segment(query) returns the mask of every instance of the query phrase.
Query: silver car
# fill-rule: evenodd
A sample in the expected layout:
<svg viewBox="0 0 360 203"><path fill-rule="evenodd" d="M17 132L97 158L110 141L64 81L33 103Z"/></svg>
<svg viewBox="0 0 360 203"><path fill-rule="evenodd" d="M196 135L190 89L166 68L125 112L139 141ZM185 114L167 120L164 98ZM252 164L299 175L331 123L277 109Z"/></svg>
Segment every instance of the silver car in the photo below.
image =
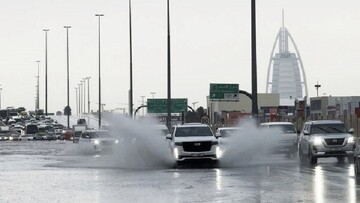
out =
<svg viewBox="0 0 360 203"><path fill-rule="evenodd" d="M310 121L305 123L302 131L300 135L299 146L299 156L301 161L304 162L307 156L309 159L310 163L315 164L317 163L318 158L331 157L337 157L338 161L343 161L347 157L350 163L353 161L355 145L355 141L353 135L352 136L353 131L351 128L348 132L343 122L335 120L321 120L319 121Z"/></svg>

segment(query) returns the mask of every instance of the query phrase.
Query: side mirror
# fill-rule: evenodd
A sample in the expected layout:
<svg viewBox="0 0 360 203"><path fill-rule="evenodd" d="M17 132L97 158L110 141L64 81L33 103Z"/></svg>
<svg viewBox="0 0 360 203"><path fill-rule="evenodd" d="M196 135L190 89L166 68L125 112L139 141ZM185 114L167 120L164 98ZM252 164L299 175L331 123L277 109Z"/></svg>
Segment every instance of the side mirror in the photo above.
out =
<svg viewBox="0 0 360 203"><path fill-rule="evenodd" d="M215 133L215 137L217 138L221 137L221 133Z"/></svg>
<svg viewBox="0 0 360 203"><path fill-rule="evenodd" d="M352 128L351 128L347 131L351 134L355 133L354 132L354 129Z"/></svg>
<svg viewBox="0 0 360 203"><path fill-rule="evenodd" d="M166 140L167 139L171 140L172 139L171 134L167 134L166 136Z"/></svg>
<svg viewBox="0 0 360 203"><path fill-rule="evenodd" d="M310 135L310 133L306 130L304 130L303 133L305 135Z"/></svg>

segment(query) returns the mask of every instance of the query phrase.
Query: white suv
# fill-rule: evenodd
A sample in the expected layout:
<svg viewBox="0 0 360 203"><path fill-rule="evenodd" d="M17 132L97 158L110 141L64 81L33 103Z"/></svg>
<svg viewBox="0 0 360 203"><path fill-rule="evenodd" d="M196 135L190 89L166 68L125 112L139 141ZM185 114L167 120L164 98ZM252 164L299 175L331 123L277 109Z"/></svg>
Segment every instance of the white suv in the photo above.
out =
<svg viewBox="0 0 360 203"><path fill-rule="evenodd" d="M308 156L310 163L315 164L317 163L317 159L321 157L337 157L339 161L343 161L346 156L349 160L349 163L353 161L355 145L355 141L352 134L353 130L351 128L348 132L343 122L334 120L321 120L319 121L310 121L305 123L302 131L300 136L299 145L299 156L302 162Z"/></svg>
<svg viewBox="0 0 360 203"><path fill-rule="evenodd" d="M87 130L83 131L79 139L79 144L81 149L84 150L95 150L95 152L109 151L117 144L118 144L118 140L116 139L111 135L109 131L105 130Z"/></svg>
<svg viewBox="0 0 360 203"><path fill-rule="evenodd" d="M173 155L178 164L186 160L206 159L211 160L217 162L221 155L221 153L218 140L217 139L208 125L199 123L191 123L187 124L180 124L172 127L171 133L165 137L170 140L170 147Z"/></svg>
<svg viewBox="0 0 360 203"><path fill-rule="evenodd" d="M285 153L289 157L293 156L297 153L298 149L298 134L300 134L300 131L297 131L293 123L289 122L268 122L264 123L261 123L259 127L262 129L267 130L272 134L268 135L273 137L268 140L275 140L274 146L272 146L271 152L278 153Z"/></svg>

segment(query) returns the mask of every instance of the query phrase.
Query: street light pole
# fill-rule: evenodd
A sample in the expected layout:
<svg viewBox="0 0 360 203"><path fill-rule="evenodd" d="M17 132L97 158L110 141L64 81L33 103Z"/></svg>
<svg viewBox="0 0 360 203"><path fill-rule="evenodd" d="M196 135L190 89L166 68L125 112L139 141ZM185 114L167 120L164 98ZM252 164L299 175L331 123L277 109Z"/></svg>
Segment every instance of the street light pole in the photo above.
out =
<svg viewBox="0 0 360 203"><path fill-rule="evenodd" d="M257 88L257 66L256 39L256 0L251 0L251 39L252 61L251 59L252 63L252 115L256 117L257 118L258 117L258 113Z"/></svg>
<svg viewBox="0 0 360 203"><path fill-rule="evenodd" d="M83 97L83 83L84 82L80 81L80 86L79 99L79 103L80 107L79 105L80 112L79 110L81 116L82 113L82 109L83 109L82 103L83 105L82 101Z"/></svg>
<svg viewBox="0 0 360 203"><path fill-rule="evenodd" d="M170 40L170 9L169 0L167 0L167 80L167 113L166 126L169 128L167 129L171 129L171 65Z"/></svg>
<svg viewBox="0 0 360 203"><path fill-rule="evenodd" d="M47 80L47 32L50 30L48 29L43 29L43 30L45 33L45 113L46 117L48 114L48 110L47 106L48 108L47 100L48 96L47 94L48 90L47 85L48 81Z"/></svg>
<svg viewBox="0 0 360 203"><path fill-rule="evenodd" d="M83 79L88 81L88 87L87 85L88 89L88 103L87 101L88 105L88 114L90 114L90 85L89 80L92 78L90 77L85 77L87 78L83 78ZM84 98L84 102L85 103L85 100ZM86 105L84 104L84 106ZM84 111L85 113L85 110Z"/></svg>
<svg viewBox="0 0 360 203"><path fill-rule="evenodd" d="M132 25L131 4L131 0L129 0L129 47L130 67L130 81L129 98L129 114L132 119L133 116L133 78L132 61Z"/></svg>
<svg viewBox="0 0 360 203"><path fill-rule="evenodd" d="M40 108L39 97L39 80L40 76L39 74L40 70L39 72L40 67L39 69L40 64L40 60L35 61L37 62L38 66L38 73L36 77L37 79L37 84L36 88L37 86L36 95L36 108L34 109L38 109Z"/></svg>
<svg viewBox="0 0 360 203"><path fill-rule="evenodd" d="M315 86L317 93L317 98L318 96L318 90L321 86L320 83L319 85L317 81L317 84Z"/></svg>
<svg viewBox="0 0 360 203"><path fill-rule="evenodd" d="M66 28L67 44L67 107L65 108L70 109L69 102L69 38L68 31L70 27L71 29L71 26L64 26L65 30ZM67 128L70 128L70 112L68 112L67 115Z"/></svg>
<svg viewBox="0 0 360 203"><path fill-rule="evenodd" d="M99 69L99 100L98 104L99 102L99 108L98 106L99 110L98 115L99 122L98 126L100 130L101 128L101 63L100 59L101 53L100 55L101 48L100 50L101 45L100 40L101 39L100 36L101 32L100 34L100 18L105 15L103 14L95 14L96 17L98 17L98 44L99 50L98 52L99 56L98 60L99 64L98 63Z"/></svg>
<svg viewBox="0 0 360 203"><path fill-rule="evenodd" d="M75 87L76 93L76 104L77 116L78 114L79 109L78 104L78 89L79 88Z"/></svg>
<svg viewBox="0 0 360 203"><path fill-rule="evenodd" d="M80 98L81 94L80 95L81 86L80 88L81 84L77 84L78 86L78 91L79 89L78 93L79 101L78 99L78 104L79 108L78 111L78 115L82 114L81 113L81 102Z"/></svg>

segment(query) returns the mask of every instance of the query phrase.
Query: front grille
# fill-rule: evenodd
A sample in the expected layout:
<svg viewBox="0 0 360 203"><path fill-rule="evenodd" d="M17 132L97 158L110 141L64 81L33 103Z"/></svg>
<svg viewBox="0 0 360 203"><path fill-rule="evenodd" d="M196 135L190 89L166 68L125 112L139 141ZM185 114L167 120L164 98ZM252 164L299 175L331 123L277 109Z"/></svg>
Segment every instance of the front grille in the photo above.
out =
<svg viewBox="0 0 360 203"><path fill-rule="evenodd" d="M330 146L339 145L343 145L345 138L334 138L332 139L325 139L326 144Z"/></svg>
<svg viewBox="0 0 360 203"><path fill-rule="evenodd" d="M186 152L195 152L210 151L211 149L212 143L211 141L209 142L183 142L183 150Z"/></svg>
<svg viewBox="0 0 360 203"><path fill-rule="evenodd" d="M291 144L292 142L292 140L280 140L280 143L285 144Z"/></svg>
<svg viewBox="0 0 360 203"><path fill-rule="evenodd" d="M111 145L115 143L115 141L109 140L107 140L103 141L105 140L101 141L101 144L104 145Z"/></svg>

